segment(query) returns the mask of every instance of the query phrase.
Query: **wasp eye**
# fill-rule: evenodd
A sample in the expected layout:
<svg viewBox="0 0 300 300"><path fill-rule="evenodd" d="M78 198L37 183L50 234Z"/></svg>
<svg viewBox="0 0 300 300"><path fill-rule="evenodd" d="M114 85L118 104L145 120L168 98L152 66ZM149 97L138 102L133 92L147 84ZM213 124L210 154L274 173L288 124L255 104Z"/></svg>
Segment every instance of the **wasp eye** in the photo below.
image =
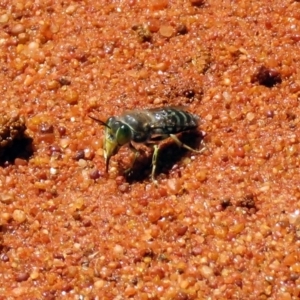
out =
<svg viewBox="0 0 300 300"><path fill-rule="evenodd" d="M130 142L131 138L131 131L128 125L124 124L122 124L118 129L116 135L117 142L119 145L123 145L129 142Z"/></svg>

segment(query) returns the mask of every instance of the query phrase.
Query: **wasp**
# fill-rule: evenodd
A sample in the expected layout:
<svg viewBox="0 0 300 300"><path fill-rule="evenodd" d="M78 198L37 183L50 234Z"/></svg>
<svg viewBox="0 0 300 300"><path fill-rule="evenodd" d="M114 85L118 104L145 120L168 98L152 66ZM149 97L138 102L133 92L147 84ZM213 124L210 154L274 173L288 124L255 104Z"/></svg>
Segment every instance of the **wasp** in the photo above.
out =
<svg viewBox="0 0 300 300"><path fill-rule="evenodd" d="M138 150L135 149L133 143L141 143L154 148L152 159L152 167L151 178L154 181L158 155L160 149L161 141L170 138L179 146L187 149L191 151L201 153L205 148L198 150L192 148L180 141L176 135L185 131L194 130L198 127L199 117L180 108L172 107L163 107L159 108L142 110L133 110L125 111L122 115L109 117L106 122L104 122L91 116L88 116L105 127L104 142L104 156L106 167L106 171L108 171L109 163L111 157L116 154L123 145L128 144L133 151L138 155Z"/></svg>

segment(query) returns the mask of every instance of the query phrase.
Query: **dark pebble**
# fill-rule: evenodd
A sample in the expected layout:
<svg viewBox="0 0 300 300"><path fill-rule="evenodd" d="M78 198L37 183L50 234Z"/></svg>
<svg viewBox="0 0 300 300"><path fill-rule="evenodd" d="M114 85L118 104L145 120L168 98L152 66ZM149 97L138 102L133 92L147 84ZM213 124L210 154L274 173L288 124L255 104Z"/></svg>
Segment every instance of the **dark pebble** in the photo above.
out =
<svg viewBox="0 0 300 300"><path fill-rule="evenodd" d="M30 276L29 273L25 272L20 272L22 273L18 273L15 278L17 282L21 282L26 281L29 277Z"/></svg>
<svg viewBox="0 0 300 300"><path fill-rule="evenodd" d="M54 129L53 125L46 123L41 123L39 127L39 131L44 134L51 133L55 132L54 131Z"/></svg>

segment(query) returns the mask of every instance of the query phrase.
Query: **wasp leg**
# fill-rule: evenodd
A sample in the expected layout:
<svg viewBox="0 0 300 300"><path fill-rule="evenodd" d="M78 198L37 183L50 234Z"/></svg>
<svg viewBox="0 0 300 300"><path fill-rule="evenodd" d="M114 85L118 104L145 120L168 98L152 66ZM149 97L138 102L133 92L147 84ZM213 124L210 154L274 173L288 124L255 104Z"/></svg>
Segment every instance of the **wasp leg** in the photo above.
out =
<svg viewBox="0 0 300 300"><path fill-rule="evenodd" d="M205 144L201 150L197 150L190 147L179 140L175 135L171 134L170 135L170 136L179 147L182 147L193 152L201 153L206 150L206 147ZM203 144L204 143L202 139L201 144Z"/></svg>
<svg viewBox="0 0 300 300"><path fill-rule="evenodd" d="M157 158L159 149L159 146L158 145L154 145L154 150L152 158L152 169L151 178L154 183L155 181L155 174L157 162Z"/></svg>
<svg viewBox="0 0 300 300"><path fill-rule="evenodd" d="M205 145L203 140L202 139L201 144L204 144L202 149L201 150L197 150L190 147L179 140L175 135L171 134L169 135L179 147L182 147L193 152L201 153L205 151L207 149ZM154 145L154 150L152 158L152 169L151 178L153 182L157 183L155 179L155 174L157 163L158 154L160 147L159 149L159 145Z"/></svg>

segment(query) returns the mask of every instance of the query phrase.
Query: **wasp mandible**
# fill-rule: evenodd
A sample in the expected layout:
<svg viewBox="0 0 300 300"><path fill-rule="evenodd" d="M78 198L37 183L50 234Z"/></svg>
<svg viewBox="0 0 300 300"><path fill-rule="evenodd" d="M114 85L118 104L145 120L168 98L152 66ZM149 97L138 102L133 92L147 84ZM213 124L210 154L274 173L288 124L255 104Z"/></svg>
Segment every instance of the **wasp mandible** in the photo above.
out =
<svg viewBox="0 0 300 300"><path fill-rule="evenodd" d="M104 142L104 157L106 165L106 171L108 171L109 163L111 157L116 154L123 145L129 144L132 150L134 147L131 142L147 144L145 145L149 146L153 145L152 168L151 177L154 182L154 179L160 146L160 141L170 137L179 146L185 148L191 151L201 153L206 148L204 147L200 150L193 149L179 140L176 134L186 131L196 129L198 125L199 117L186 111L186 110L173 107L163 107L159 108L142 110L133 110L125 111L122 115L110 117L106 122L97 119L91 116L88 116L105 127Z"/></svg>

